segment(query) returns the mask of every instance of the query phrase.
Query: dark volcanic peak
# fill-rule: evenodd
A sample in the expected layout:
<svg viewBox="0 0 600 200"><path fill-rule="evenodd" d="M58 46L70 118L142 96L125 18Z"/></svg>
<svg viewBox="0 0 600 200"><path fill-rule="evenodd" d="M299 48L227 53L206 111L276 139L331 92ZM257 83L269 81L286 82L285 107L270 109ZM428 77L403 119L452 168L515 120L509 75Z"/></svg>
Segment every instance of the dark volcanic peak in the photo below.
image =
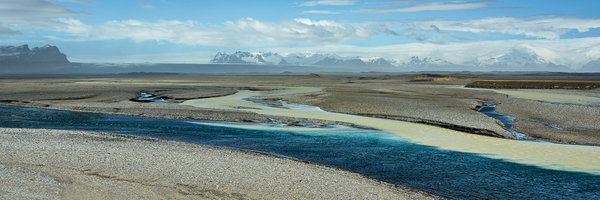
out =
<svg viewBox="0 0 600 200"><path fill-rule="evenodd" d="M29 49L28 45L22 45L20 46L0 46L0 56L23 55L28 54L31 50Z"/></svg>
<svg viewBox="0 0 600 200"><path fill-rule="evenodd" d="M0 64L5 65L19 65L30 64L47 65L68 64L70 63L67 59L66 55L60 52L60 51L56 46L46 45L42 47L35 47L31 49L26 45L22 45L20 46L0 46Z"/></svg>
<svg viewBox="0 0 600 200"><path fill-rule="evenodd" d="M20 46L0 46L0 73L42 73L55 72L55 70L64 68L70 65L65 54L61 53L59 49L55 46L47 45L30 49L28 45L22 45Z"/></svg>

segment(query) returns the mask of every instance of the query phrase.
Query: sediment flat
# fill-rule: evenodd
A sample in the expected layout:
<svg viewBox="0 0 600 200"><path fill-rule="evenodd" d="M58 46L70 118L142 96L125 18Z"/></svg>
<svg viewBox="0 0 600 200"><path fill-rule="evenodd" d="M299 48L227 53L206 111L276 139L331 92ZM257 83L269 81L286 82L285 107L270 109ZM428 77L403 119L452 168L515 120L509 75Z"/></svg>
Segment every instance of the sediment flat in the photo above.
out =
<svg viewBox="0 0 600 200"><path fill-rule="evenodd" d="M136 137L111 135L99 133L44 129L0 128L0 174L0 199L244 199L436 199L436 197L420 192L380 182L349 172L288 159L253 153L177 142L163 141Z"/></svg>

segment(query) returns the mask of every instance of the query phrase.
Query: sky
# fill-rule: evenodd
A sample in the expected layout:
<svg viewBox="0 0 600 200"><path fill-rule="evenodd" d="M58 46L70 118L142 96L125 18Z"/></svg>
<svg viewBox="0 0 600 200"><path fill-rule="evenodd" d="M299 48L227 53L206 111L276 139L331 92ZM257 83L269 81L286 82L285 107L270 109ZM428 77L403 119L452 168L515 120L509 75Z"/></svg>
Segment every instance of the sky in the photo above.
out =
<svg viewBox="0 0 600 200"><path fill-rule="evenodd" d="M283 54L300 52L333 53L342 56L382 57L402 61L414 56L438 58L457 63L469 62L477 57L488 56L514 49L528 49L555 63L577 68L600 58L600 1L594 0L561 1L557 0L391 0L313 0L281 1L166 0L0 0L0 45L21 45L40 46L48 44L57 46L74 62L117 62L207 63L217 52L254 51L270 51Z"/></svg>

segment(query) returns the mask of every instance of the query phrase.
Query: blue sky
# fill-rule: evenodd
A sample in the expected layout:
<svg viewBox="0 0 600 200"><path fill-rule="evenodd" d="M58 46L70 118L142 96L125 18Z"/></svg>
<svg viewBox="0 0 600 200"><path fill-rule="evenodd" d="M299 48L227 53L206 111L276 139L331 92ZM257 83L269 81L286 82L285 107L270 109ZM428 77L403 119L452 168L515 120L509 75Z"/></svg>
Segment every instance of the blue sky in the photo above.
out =
<svg viewBox="0 0 600 200"><path fill-rule="evenodd" d="M344 56L380 56L391 59L404 60L414 55L433 57L450 60L457 63L466 62L474 58L467 56L478 53L482 56L514 48L527 48L557 63L578 67L590 61L600 58L599 40L600 32L600 1L588 0L573 1L463 0L452 1L440 0L340 0L288 1L150 0L0 0L0 45L13 45L28 44L38 46L47 44L56 45L74 61L85 62L159 62L206 63L217 51L232 52L237 50L252 51L273 51L281 53L303 52L307 51L334 53ZM455 55L451 52L461 52L467 55ZM575 55L582 59L572 59Z"/></svg>

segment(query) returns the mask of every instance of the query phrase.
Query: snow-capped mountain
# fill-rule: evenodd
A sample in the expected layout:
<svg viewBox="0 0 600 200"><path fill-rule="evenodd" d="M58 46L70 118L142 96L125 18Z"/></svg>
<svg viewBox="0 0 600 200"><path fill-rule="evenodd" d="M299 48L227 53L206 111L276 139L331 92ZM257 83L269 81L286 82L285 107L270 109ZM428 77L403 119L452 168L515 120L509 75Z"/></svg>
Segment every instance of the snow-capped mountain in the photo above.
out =
<svg viewBox="0 0 600 200"><path fill-rule="evenodd" d="M592 61L582 66L578 71L587 72L600 72L600 59Z"/></svg>
<svg viewBox="0 0 600 200"><path fill-rule="evenodd" d="M532 51L525 49L519 49L515 48L506 52L496 55L489 56L485 57L476 58L474 62L475 66L533 66L546 65L550 63L550 62L546 60Z"/></svg>
<svg viewBox="0 0 600 200"><path fill-rule="evenodd" d="M418 56L412 56L409 62L405 63L403 63L403 65L412 66L443 66L454 65L454 64L448 61L442 59L436 58L438 59L434 59L430 57L419 58Z"/></svg>
<svg viewBox="0 0 600 200"><path fill-rule="evenodd" d="M397 66L406 71L452 71L461 70L466 66L455 64L446 60L438 58L427 57L411 56L409 60L403 61L398 61L394 63L396 67Z"/></svg>
<svg viewBox="0 0 600 200"><path fill-rule="evenodd" d="M350 58L342 57L332 54L301 53L288 54L284 56L276 53L266 52L243 52L240 51L230 54L219 52L215 56L210 62L212 63L225 64L258 64L281 65L319 66L338 67L393 67L393 65L388 61L382 58Z"/></svg>
<svg viewBox="0 0 600 200"><path fill-rule="evenodd" d="M583 55L588 61L578 64L573 61L582 59L565 56L565 53L551 49L524 45L520 45L502 50L494 51L472 56L466 55L460 55L459 59L452 57L453 58L431 56L426 54L422 55L398 55L393 59L378 57L344 57L328 53L293 53L281 54L269 52L243 52L239 51L232 54L224 53L217 53L210 62L224 64L249 64L307 66L320 66L334 69L339 68L368 70L431 71L439 70L444 71L468 70L481 71L492 71L496 70L505 71L571 71L576 69L598 71L598 62L592 62L600 58L595 52L600 52L600 49L591 49L574 53Z"/></svg>
<svg viewBox="0 0 600 200"><path fill-rule="evenodd" d="M386 67L393 67L397 65L392 64L396 62L397 61L389 61L383 58L379 57L373 57L371 58L360 58L362 61L363 62L369 65L383 66Z"/></svg>
<svg viewBox="0 0 600 200"><path fill-rule="evenodd" d="M539 71L537 70L548 71L563 71L568 70L568 67L557 64L551 61L553 59L550 57L545 57L539 54L532 49L528 48L521 47L517 48L513 48L495 55L490 55L476 58L472 61L465 64L477 67L481 69L492 68L499 70L533 71Z"/></svg>
<svg viewBox="0 0 600 200"><path fill-rule="evenodd" d="M215 57L209 62L214 63L218 63L241 64L270 64L274 65L281 64L286 64L282 63L283 57L277 53L273 53L267 52L268 53L258 52L245 52L237 51L236 53L230 54L219 52L215 55Z"/></svg>
<svg viewBox="0 0 600 200"><path fill-rule="evenodd" d="M292 54L287 54L285 57L286 62L293 65L302 65L307 66L316 65L319 61L330 58L335 59L339 59L339 60L343 59L343 58L334 54L330 54L310 53L290 53Z"/></svg>

